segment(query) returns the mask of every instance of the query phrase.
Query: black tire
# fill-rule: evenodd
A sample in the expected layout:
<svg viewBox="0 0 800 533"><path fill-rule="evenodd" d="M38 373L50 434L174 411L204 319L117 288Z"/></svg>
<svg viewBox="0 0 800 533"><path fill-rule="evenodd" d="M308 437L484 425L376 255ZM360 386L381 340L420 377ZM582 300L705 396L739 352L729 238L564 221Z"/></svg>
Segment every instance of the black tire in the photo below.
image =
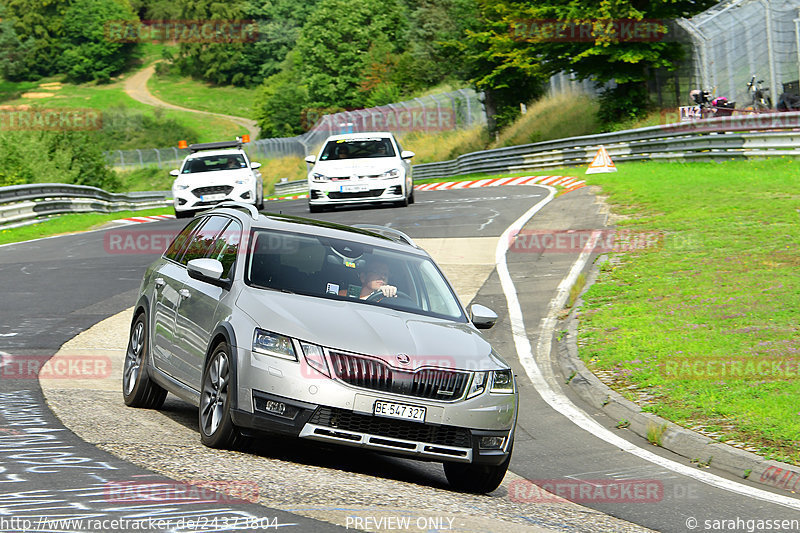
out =
<svg viewBox="0 0 800 533"><path fill-rule="evenodd" d="M199 425L201 440L204 445L213 448L232 449L236 448L241 444L243 437L238 429L233 423L230 412L232 401L231 396L234 392L231 386L231 356L227 343L221 342L215 346L205 366L202 379L199 415Z"/></svg>
<svg viewBox="0 0 800 533"><path fill-rule="evenodd" d="M192 211L179 211L175 210L175 215L177 219L187 218L191 218L194 214L194 212Z"/></svg>
<svg viewBox="0 0 800 533"><path fill-rule="evenodd" d="M397 207L407 207L409 204L409 199L406 195L403 200L396 201L394 205Z"/></svg>
<svg viewBox="0 0 800 533"><path fill-rule="evenodd" d="M146 313L142 312L137 315L132 325L123 370L122 391L125 404L131 407L154 409L158 409L162 406L168 392L150 379L147 369L147 361L149 345L148 341Z"/></svg>
<svg viewBox="0 0 800 533"><path fill-rule="evenodd" d="M479 494L485 494L495 491L501 484L505 476L509 466L511 455L511 450L509 450L509 454L505 461L498 465L483 465L456 463L447 462L443 463L444 471L446 477L451 487L457 491Z"/></svg>
<svg viewBox="0 0 800 533"><path fill-rule="evenodd" d="M323 211L323 207L321 206L320 206L309 204L309 209L310 213L320 213Z"/></svg>
<svg viewBox="0 0 800 533"><path fill-rule="evenodd" d="M409 196L408 200L408 204L414 204L415 202L414 190L412 186L411 194Z"/></svg>

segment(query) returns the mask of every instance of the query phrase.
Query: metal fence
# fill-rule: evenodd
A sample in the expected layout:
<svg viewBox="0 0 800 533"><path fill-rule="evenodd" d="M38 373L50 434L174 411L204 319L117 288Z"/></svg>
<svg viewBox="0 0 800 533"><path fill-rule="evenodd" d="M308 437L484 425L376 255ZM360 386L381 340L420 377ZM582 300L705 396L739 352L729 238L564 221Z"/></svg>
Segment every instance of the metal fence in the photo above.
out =
<svg viewBox="0 0 800 533"><path fill-rule="evenodd" d="M397 134L414 131L445 131L468 128L485 123L486 119L480 95L470 88L425 97L371 108L354 110L320 116L311 129L302 135L285 138L274 138L257 140L245 146L251 157L275 158L290 156L303 156L316 152L327 137L334 134L371 131L391 131ZM109 166L123 169L150 166L161 168L176 168L190 151L174 147L112 151L105 153ZM314 119L313 114L307 113L306 120Z"/></svg>
<svg viewBox="0 0 800 533"><path fill-rule="evenodd" d="M688 123L677 123L604 134L586 136L476 152L463 155L454 160L416 165L412 168L415 180L479 173L496 174L559 167L585 165L591 162L599 146L603 144L614 161L668 160L707 161L785 156L800 157L800 112L734 116L700 120Z"/></svg>
<svg viewBox="0 0 800 533"><path fill-rule="evenodd" d="M72 212L100 212L107 213L128 210L139 210L167 206L166 193L162 191L150 192L110 193L101 189L93 187L63 184L34 184L0 187L0 227L13 223L32 219L43 216Z"/></svg>
<svg viewBox="0 0 800 533"><path fill-rule="evenodd" d="M677 22L689 33L693 46L694 75L697 81L697 89L711 90L718 96L725 96L730 101L735 101L738 109L750 104L752 99L747 90L747 84L753 75L765 81L764 86L769 87L773 104L778 104L778 97L784 92L797 90L797 81L800 77L800 0L727 0L690 19L681 19Z"/></svg>

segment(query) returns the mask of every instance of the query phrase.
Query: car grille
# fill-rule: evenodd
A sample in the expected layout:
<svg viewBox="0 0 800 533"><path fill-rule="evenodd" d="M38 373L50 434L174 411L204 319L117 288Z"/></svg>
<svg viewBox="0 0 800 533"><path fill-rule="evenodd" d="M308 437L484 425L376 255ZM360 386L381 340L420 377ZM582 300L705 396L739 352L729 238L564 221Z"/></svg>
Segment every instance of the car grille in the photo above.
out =
<svg viewBox="0 0 800 533"><path fill-rule="evenodd" d="M365 198L378 197L382 195L385 189L372 189L372 190L357 192L329 192L328 197L332 199L344 199Z"/></svg>
<svg viewBox="0 0 800 533"><path fill-rule="evenodd" d="M451 401L461 399L469 382L469 373L449 370L433 369L421 369L414 372L393 369L383 362L373 359L335 352L331 352L330 357L336 377L353 386L374 390L429 399Z"/></svg>
<svg viewBox="0 0 800 533"><path fill-rule="evenodd" d="M192 190L193 194L199 198L204 195L217 194L223 194L228 195L233 190L233 186L210 186L206 187L202 187L198 188Z"/></svg>
<svg viewBox="0 0 800 533"><path fill-rule="evenodd" d="M312 416L308 423L342 430L386 437L446 446L471 448L471 435L468 429L450 426L421 424L422 423L389 419L355 413L343 409L324 407L319 407Z"/></svg>

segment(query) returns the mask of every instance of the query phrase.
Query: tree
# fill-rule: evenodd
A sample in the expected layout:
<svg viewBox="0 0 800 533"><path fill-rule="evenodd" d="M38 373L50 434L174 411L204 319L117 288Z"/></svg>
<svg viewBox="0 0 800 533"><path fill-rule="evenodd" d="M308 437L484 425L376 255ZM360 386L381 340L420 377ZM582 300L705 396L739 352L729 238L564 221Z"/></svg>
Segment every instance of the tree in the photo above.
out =
<svg viewBox="0 0 800 533"><path fill-rule="evenodd" d="M113 0L73 0L63 19L63 41L66 47L58 63L59 71L66 73L69 80L78 82L93 81L108 82L111 76L123 71L132 58L138 45L132 42L123 42L114 38L109 33L109 24L123 21L139 22L127 1Z"/></svg>
<svg viewBox="0 0 800 533"><path fill-rule="evenodd" d="M307 85L309 99L312 106L323 107L334 105L353 108L364 106L365 94L360 89L367 63L368 50L377 39L389 44L390 53L398 53L405 27L402 6L397 0L390 0L377 4L369 0L322 0L308 17L297 44L301 74Z"/></svg>
<svg viewBox="0 0 800 533"><path fill-rule="evenodd" d="M4 0L8 15L13 22L13 27L16 34L23 42L33 39L31 48L24 58L20 76L29 79L37 79L57 72L56 66L65 48L64 44L61 40L63 17L70 4L53 0Z"/></svg>
<svg viewBox="0 0 800 533"><path fill-rule="evenodd" d="M255 100L254 110L262 138L277 137L288 137L302 133L314 124L307 124L306 115L307 90L303 84L296 81L297 75L292 53L285 62L283 71L268 77L260 88Z"/></svg>
<svg viewBox="0 0 800 533"><path fill-rule="evenodd" d="M0 76L7 79L18 79L25 73L26 63L26 59L34 44L33 38L28 38L25 42L21 42L13 26L13 21L5 17L6 9L4 5L0 4Z"/></svg>

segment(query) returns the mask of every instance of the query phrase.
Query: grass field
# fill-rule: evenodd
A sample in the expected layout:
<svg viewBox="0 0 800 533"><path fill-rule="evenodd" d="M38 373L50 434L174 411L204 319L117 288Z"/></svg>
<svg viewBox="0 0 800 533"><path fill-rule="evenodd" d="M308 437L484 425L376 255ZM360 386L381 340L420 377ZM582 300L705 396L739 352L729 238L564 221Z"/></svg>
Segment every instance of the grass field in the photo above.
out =
<svg viewBox="0 0 800 533"><path fill-rule="evenodd" d="M588 176L588 182L601 186L615 212L624 218L616 224L620 229L643 233L643 240L659 234L659 245L611 257L612 261L602 265L599 280L587 292L580 325L580 355L588 366L629 399L639 402L645 410L727 442L756 451L767 457L800 464L800 275L800 182L794 161L780 158L759 162L621 164L618 173Z"/></svg>
<svg viewBox="0 0 800 533"><path fill-rule="evenodd" d="M194 113L172 110L159 110L130 98L124 91L124 81L118 81L106 85L84 84L62 84L60 88L42 87L42 84L57 82L58 78L44 79L34 86L27 82L18 84L6 82L3 86L1 95L7 95L10 99L2 101L2 105L27 105L45 108L54 107L89 108L103 111L124 108L153 116L157 113L165 119L173 119L184 127L189 129L197 135L197 139L186 139L192 142L208 142L235 137L248 131L228 120ZM38 98L13 97L23 92L33 92L52 95ZM145 148L157 146L134 146L133 148Z"/></svg>
<svg viewBox="0 0 800 533"><path fill-rule="evenodd" d="M172 74L164 75L153 75L148 82L148 88L152 94L163 101L184 107L200 110L248 118L253 118L253 105L256 89L230 86L217 87L198 81Z"/></svg>
<svg viewBox="0 0 800 533"><path fill-rule="evenodd" d="M58 235L90 230L101 226L110 221L135 216L143 216L173 213L172 208L163 208L135 211L124 211L113 213L78 213L55 216L35 224L10 229L0 230L0 244L5 244Z"/></svg>

